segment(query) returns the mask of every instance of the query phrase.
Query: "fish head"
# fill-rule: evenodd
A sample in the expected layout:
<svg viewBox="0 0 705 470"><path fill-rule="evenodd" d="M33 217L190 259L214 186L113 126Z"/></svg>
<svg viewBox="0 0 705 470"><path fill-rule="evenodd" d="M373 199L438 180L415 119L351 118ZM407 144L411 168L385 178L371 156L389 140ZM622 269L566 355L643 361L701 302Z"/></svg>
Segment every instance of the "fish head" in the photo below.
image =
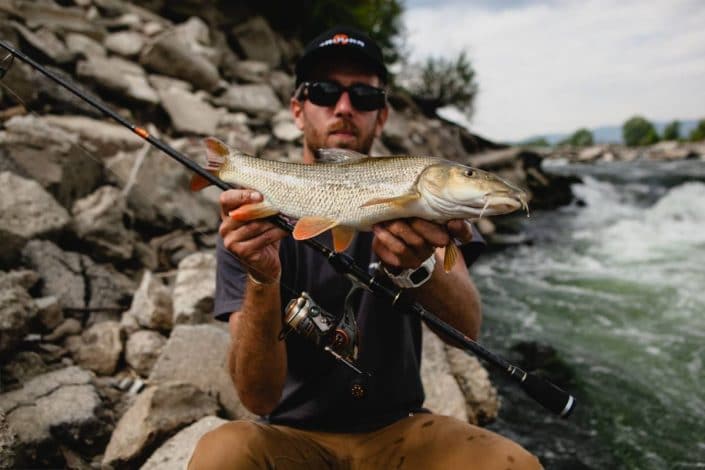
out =
<svg viewBox="0 0 705 470"><path fill-rule="evenodd" d="M417 188L429 206L443 218L478 218L484 215L488 216L509 213L521 208L528 209L526 192L504 179L492 173L457 163L444 161L427 167L418 178Z"/></svg>

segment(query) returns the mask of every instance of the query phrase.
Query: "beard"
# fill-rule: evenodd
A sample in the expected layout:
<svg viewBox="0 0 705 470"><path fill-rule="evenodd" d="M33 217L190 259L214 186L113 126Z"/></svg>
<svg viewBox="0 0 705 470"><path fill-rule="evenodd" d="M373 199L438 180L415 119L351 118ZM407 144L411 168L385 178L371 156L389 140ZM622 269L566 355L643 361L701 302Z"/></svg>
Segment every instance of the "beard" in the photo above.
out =
<svg viewBox="0 0 705 470"><path fill-rule="evenodd" d="M341 118L336 121L322 132L312 127L304 130L304 140L307 147L314 151L319 148L331 147L349 149L367 155L371 149L375 138L375 134L374 127L368 130L361 129L348 120ZM338 132L341 135L346 134L351 137L337 137Z"/></svg>

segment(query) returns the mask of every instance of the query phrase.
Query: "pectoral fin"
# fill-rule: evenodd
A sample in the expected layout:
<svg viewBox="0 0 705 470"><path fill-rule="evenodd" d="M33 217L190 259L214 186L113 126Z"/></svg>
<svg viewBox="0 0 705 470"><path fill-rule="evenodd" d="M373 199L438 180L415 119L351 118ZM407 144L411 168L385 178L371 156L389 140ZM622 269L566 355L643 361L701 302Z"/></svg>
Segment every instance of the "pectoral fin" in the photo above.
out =
<svg viewBox="0 0 705 470"><path fill-rule="evenodd" d="M338 225L337 221L322 217L308 216L300 219L296 224L292 233L295 240L303 240L312 238Z"/></svg>
<svg viewBox="0 0 705 470"><path fill-rule="evenodd" d="M353 228L345 226L337 226L332 228L332 232L334 248L335 252L340 252L344 251L349 247L356 232L357 231Z"/></svg>
<svg viewBox="0 0 705 470"><path fill-rule="evenodd" d="M242 221L246 221L268 217L280 213L277 209L271 206L267 201L251 204L245 204L230 212L229 216L235 220Z"/></svg>
<svg viewBox="0 0 705 470"><path fill-rule="evenodd" d="M444 261L443 266L446 273L450 272L450 271L456 262L460 254L459 250L456 244L452 241L445 247L444 254Z"/></svg>
<svg viewBox="0 0 705 470"><path fill-rule="evenodd" d="M415 192L389 198L374 198L365 202L359 207L367 207L380 204L391 204L399 206L403 206L412 202L417 201L421 197L419 193Z"/></svg>

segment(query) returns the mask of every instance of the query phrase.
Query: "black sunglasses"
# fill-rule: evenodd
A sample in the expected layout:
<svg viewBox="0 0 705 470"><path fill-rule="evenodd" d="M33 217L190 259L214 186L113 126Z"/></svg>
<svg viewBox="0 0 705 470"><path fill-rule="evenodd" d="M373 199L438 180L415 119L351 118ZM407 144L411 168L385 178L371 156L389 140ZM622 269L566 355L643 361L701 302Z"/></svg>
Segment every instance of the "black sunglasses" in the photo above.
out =
<svg viewBox="0 0 705 470"><path fill-rule="evenodd" d="M386 100L386 93L384 89L364 84L354 84L346 87L336 82L330 81L318 81L314 82L303 82L297 95L297 99L301 101L307 99L317 106L323 106L327 107L334 106L338 101L343 92L347 91L353 107L360 111L371 111L381 109L385 106Z"/></svg>

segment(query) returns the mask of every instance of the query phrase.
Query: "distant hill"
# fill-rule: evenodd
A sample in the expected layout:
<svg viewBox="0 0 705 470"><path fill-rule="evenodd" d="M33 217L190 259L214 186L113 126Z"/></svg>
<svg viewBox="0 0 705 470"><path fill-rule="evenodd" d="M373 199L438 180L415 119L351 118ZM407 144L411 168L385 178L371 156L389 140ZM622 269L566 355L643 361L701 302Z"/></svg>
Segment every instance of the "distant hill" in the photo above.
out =
<svg viewBox="0 0 705 470"><path fill-rule="evenodd" d="M592 131L594 139L596 143L622 143L622 125L602 126L590 129ZM540 138L544 138L552 145L568 137L573 133L553 133L534 136L520 141L517 143L525 142ZM681 120L680 134L685 137L697 126L697 120ZM653 123L659 134L662 134L663 130L671 121L657 121Z"/></svg>

